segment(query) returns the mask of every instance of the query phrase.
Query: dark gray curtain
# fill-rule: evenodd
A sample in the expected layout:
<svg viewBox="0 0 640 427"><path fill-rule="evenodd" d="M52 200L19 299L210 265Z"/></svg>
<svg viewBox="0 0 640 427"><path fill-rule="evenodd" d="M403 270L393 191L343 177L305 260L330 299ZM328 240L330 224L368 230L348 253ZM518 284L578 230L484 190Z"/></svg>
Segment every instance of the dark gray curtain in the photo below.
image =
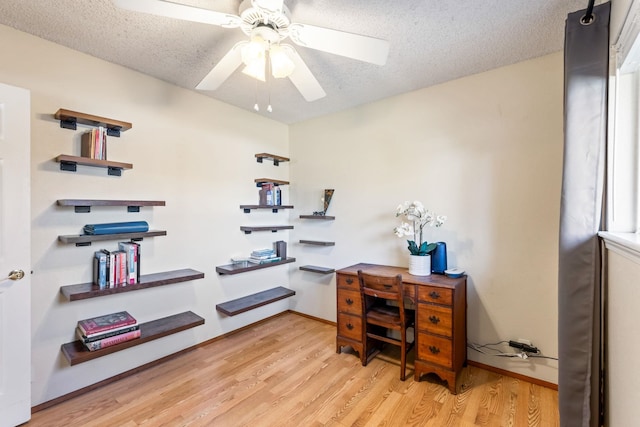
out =
<svg viewBox="0 0 640 427"><path fill-rule="evenodd" d="M564 154L559 246L558 323L559 349L559 395L560 423L562 427L600 425L601 343L601 257L597 233L601 228L603 216L603 192L605 177L607 125L607 102L610 2L594 7L592 22L588 25L583 22L586 10L570 13L566 21L565 37Z"/></svg>

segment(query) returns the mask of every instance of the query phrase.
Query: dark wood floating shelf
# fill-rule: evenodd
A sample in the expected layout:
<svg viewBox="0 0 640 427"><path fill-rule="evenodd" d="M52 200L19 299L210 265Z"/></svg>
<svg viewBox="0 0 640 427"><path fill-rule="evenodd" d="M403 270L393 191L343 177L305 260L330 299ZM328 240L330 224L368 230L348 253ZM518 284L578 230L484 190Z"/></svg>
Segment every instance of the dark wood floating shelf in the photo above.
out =
<svg viewBox="0 0 640 427"><path fill-rule="evenodd" d="M146 237L166 236L167 232L162 230L156 230L156 231L124 233L119 233L99 235L64 235L58 236L58 240L63 243L74 243L78 246L88 246L95 241L105 241L122 239L129 240L141 240Z"/></svg>
<svg viewBox="0 0 640 427"><path fill-rule="evenodd" d="M335 272L335 269L331 268L318 266L310 265L306 265L298 267L300 270L318 273L325 274L327 274Z"/></svg>
<svg viewBox="0 0 640 427"><path fill-rule="evenodd" d="M268 209L273 210L271 211L275 213L279 211L277 210L284 209L292 209L295 207L291 205L240 205L240 208L244 210L244 213L249 213L253 209Z"/></svg>
<svg viewBox="0 0 640 427"><path fill-rule="evenodd" d="M300 215L299 218L303 219L307 219L326 220L335 220L335 216L319 215Z"/></svg>
<svg viewBox="0 0 640 427"><path fill-rule="evenodd" d="M60 127L68 129L76 130L78 123L89 126L97 127L100 126L107 128L107 135L112 136L119 137L121 131L125 131L132 128L132 124L127 122L107 118L60 108L54 115L56 120L60 120Z"/></svg>
<svg viewBox="0 0 640 427"><path fill-rule="evenodd" d="M93 159L86 157L74 156L61 154L55 158L55 161L60 163L60 169L65 171L76 172L77 170L77 165L107 168L108 170L108 174L114 176L120 176L123 169L132 169L133 165L129 163L118 162L105 160Z"/></svg>
<svg viewBox="0 0 640 427"><path fill-rule="evenodd" d="M287 226L241 226L240 229L246 234L250 234L251 232L258 231L267 231L276 232L279 230L284 230L293 229L294 227L290 225L285 225Z"/></svg>
<svg viewBox="0 0 640 427"><path fill-rule="evenodd" d="M233 316L271 303L280 300L290 297L295 295L295 291L281 286L275 288L260 292L244 297L219 304L216 305L216 310L229 316Z"/></svg>
<svg viewBox="0 0 640 427"><path fill-rule="evenodd" d="M127 206L127 212L139 212L141 206L164 206L166 205L165 201L153 201L131 200L105 200L83 199L57 199L57 205L62 206L73 206L76 213L85 213L90 212L91 206Z"/></svg>
<svg viewBox="0 0 640 427"><path fill-rule="evenodd" d="M141 275L139 283L131 285L123 285L112 288L102 288L92 283L88 283L62 286L59 291L70 301L74 301L115 294L140 290L155 287L168 285L176 283L190 281L204 278L204 273L191 269L176 270L145 275Z"/></svg>
<svg viewBox="0 0 640 427"><path fill-rule="evenodd" d="M264 159L268 159L273 160L273 164L278 167L280 162L287 162L291 159L288 158L272 154L266 153L257 153L259 154L255 154L255 155L257 162L262 163Z"/></svg>
<svg viewBox="0 0 640 427"><path fill-rule="evenodd" d="M296 262L295 258L288 257L287 259L261 264L255 264L247 262L238 263L234 264L230 264L216 267L216 272L223 276L223 274L230 275L237 274L255 270L278 266L279 265Z"/></svg>
<svg viewBox="0 0 640 427"><path fill-rule="evenodd" d="M254 180L254 181L258 187L260 187L264 184L268 184L269 183L273 184L277 186L282 185L289 185L288 181L279 180L267 178L258 178Z"/></svg>
<svg viewBox="0 0 640 427"><path fill-rule="evenodd" d="M304 244L316 245L323 246L334 246L336 242L324 241L304 240L300 240L299 243Z"/></svg>
<svg viewBox="0 0 640 427"><path fill-rule="evenodd" d="M140 324L141 337L106 348L94 351L89 351L79 340L68 343L62 345L61 350L69 362L71 366L85 362L132 347L188 329L204 324L206 320L190 311L185 312L152 321L146 323Z"/></svg>

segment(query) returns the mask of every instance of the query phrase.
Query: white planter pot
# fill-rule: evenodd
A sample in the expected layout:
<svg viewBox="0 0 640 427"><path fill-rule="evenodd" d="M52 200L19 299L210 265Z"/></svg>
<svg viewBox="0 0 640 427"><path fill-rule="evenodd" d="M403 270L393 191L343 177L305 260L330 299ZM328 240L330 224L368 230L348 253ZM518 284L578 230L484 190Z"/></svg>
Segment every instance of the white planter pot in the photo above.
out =
<svg viewBox="0 0 640 427"><path fill-rule="evenodd" d="M427 276L431 274L431 255L422 256L416 255L410 255L409 264L409 274L419 276Z"/></svg>

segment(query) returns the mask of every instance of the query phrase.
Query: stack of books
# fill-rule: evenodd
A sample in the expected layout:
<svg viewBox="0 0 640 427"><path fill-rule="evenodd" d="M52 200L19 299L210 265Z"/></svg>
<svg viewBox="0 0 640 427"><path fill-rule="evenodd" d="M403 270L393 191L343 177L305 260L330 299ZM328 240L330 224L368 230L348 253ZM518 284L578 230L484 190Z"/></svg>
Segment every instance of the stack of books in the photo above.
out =
<svg viewBox="0 0 640 427"><path fill-rule="evenodd" d="M251 255L248 259L249 262L255 264L261 264L279 261L281 260L281 257L277 256L276 251L272 249L262 249L258 250L251 251Z"/></svg>
<svg viewBox="0 0 640 427"><path fill-rule="evenodd" d="M79 338L89 351L93 351L101 349L134 339L139 338L141 334L137 320L125 311L114 313L78 321L76 332Z"/></svg>
<svg viewBox="0 0 640 427"><path fill-rule="evenodd" d="M93 266L93 283L101 289L110 288L135 284L140 283L140 263L141 257L140 244L136 242L118 242L118 250L112 251L102 249L94 253Z"/></svg>
<svg viewBox="0 0 640 427"><path fill-rule="evenodd" d="M107 130L105 127L99 126L86 133L81 136L81 156L93 159L106 160L107 158L107 149L106 144Z"/></svg>

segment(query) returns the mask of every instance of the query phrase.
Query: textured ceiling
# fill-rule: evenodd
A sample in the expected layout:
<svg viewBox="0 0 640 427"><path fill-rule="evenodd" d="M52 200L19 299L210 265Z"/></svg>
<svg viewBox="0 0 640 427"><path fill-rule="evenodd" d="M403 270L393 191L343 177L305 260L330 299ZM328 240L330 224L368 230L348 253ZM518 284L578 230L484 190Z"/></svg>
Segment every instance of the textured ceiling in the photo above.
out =
<svg viewBox="0 0 640 427"><path fill-rule="evenodd" d="M272 114L262 108L259 114L284 123L290 124L447 81L562 50L565 20L568 13L587 8L587 0L398 0L284 0L291 12L291 21L376 37L391 42L387 65L378 66L302 47L296 49L328 95L316 101L307 103L288 79L278 79L271 83ZM138 71L192 90L235 43L247 39L240 29L231 29L132 12L116 8L110 0L0 0L0 23L88 54ZM215 91L201 93L252 112L256 99L265 106L267 98L266 86L237 71ZM236 15L241 0L174 0L181 3Z"/></svg>

